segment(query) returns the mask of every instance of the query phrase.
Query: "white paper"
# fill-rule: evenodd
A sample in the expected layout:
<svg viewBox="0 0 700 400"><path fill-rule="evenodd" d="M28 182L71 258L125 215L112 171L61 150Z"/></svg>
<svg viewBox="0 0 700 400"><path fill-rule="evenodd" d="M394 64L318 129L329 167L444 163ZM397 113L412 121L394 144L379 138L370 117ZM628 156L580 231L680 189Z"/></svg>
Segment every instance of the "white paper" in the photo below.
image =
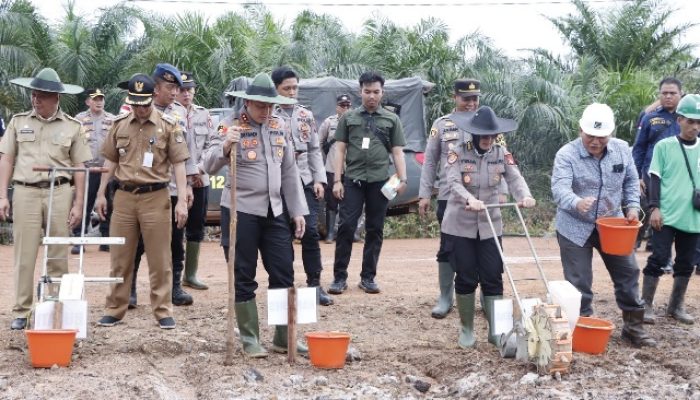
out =
<svg viewBox="0 0 700 400"><path fill-rule="evenodd" d="M34 311L34 330L48 330L53 329L53 321L55 302L51 301L47 301L36 304Z"/></svg>
<svg viewBox="0 0 700 400"><path fill-rule="evenodd" d="M268 300L267 309L268 313L267 317L268 325L287 325L287 307L288 293L287 289L270 289L267 296Z"/></svg>
<svg viewBox="0 0 700 400"><path fill-rule="evenodd" d="M316 288L296 288L297 297L296 295L297 324L317 323L317 296ZM272 289L268 291L268 325L288 325L288 289Z"/></svg>
<svg viewBox="0 0 700 400"><path fill-rule="evenodd" d="M362 142L361 148L364 149L369 149L370 142L370 138L366 137L363 137Z"/></svg>
<svg viewBox="0 0 700 400"><path fill-rule="evenodd" d="M86 338L87 330L87 312L88 308L87 301L79 300L68 300L62 302L63 306L62 315L62 329L77 329L78 331L76 338L81 339Z"/></svg>
<svg viewBox="0 0 700 400"><path fill-rule="evenodd" d="M310 287L308 288L300 288L296 289L297 295L296 306L297 312L297 324L317 323L317 287Z"/></svg>
<svg viewBox="0 0 700 400"><path fill-rule="evenodd" d="M61 280L59 292L59 301L70 300L80 300L82 299L84 284L84 276L81 274L64 274Z"/></svg>
<svg viewBox="0 0 700 400"><path fill-rule="evenodd" d="M151 168L153 163L153 153L151 152L145 152L144 155L143 163L142 165L147 168Z"/></svg>
<svg viewBox="0 0 700 400"><path fill-rule="evenodd" d="M513 327L513 301L510 299L499 299L494 301L493 305L494 309L494 333L497 334L507 333L511 331Z"/></svg>

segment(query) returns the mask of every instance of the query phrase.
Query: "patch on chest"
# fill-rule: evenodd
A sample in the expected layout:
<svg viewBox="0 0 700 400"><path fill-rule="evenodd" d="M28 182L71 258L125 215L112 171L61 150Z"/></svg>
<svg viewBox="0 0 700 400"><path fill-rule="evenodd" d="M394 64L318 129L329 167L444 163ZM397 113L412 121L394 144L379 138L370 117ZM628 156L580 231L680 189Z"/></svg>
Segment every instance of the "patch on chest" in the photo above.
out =
<svg viewBox="0 0 700 400"><path fill-rule="evenodd" d="M447 159L448 164L453 164L457 161L458 157L456 153L457 152L452 151L448 154Z"/></svg>
<svg viewBox="0 0 700 400"><path fill-rule="evenodd" d="M249 160L256 160L257 158L257 152L253 150L249 150L246 154L246 158Z"/></svg>

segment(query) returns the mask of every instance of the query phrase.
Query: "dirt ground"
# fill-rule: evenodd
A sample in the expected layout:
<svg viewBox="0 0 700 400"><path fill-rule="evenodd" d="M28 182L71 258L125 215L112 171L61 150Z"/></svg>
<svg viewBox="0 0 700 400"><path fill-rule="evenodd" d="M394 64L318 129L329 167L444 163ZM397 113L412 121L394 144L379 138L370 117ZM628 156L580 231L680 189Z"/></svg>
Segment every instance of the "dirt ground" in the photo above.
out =
<svg viewBox="0 0 700 400"><path fill-rule="evenodd" d="M336 305L319 308L319 323L300 327L301 333L313 330L343 330L352 334L351 346L361 357L339 370L318 370L301 357L294 366L288 364L286 356L272 353L267 359L245 359L236 341L236 364L224 367L227 293L226 265L218 243L206 243L202 248L200 277L210 285L209 291L193 291L194 306L175 308L176 329L168 332L157 328L148 303L146 273L140 274L138 284L139 308L128 312L123 324L110 328L95 327L95 322L102 314L107 285L93 284L88 287L89 313L89 338L76 343L70 368L35 369L30 366L24 333L10 330L12 295L11 247L0 246L0 294L0 399L113 399L402 399L453 398L478 399L700 399L700 331L696 325L687 327L665 317L648 329L661 345L654 350L637 350L620 341L621 316L613 298L611 281L599 258L595 257L595 307L597 316L612 320L617 327L605 356L593 356L576 353L571 374L558 377L536 377L534 368L512 359L502 359L496 348L487 343L487 324L479 312L475 324L477 347L465 351L457 347L458 317L454 311L441 321L429 317L437 292L437 272L434 256L438 240L389 240L384 243L377 280L383 292L369 296L356 287L359 277L361 248L356 245L350 267L349 291L334 298ZM266 275L261 265L257 274L263 283L257 293L263 345L270 345L274 328L266 326ZM90 248L86 255L87 275L98 276L108 275L109 255ZM505 238L506 256L515 258L530 255L524 238ZM535 239L538 254L543 258L559 256L555 239ZM333 245L322 244L325 287L332 281ZM691 280L687 309L698 316L698 279ZM671 277L665 276L657 293L657 307L664 307L670 291ZM549 280L563 280L559 261L544 262ZM297 286L303 286L305 278L299 259L295 264ZM536 294L541 286L531 282L522 292ZM513 270L534 272L531 264L516 264ZM638 260L642 265L648 253L639 253Z"/></svg>

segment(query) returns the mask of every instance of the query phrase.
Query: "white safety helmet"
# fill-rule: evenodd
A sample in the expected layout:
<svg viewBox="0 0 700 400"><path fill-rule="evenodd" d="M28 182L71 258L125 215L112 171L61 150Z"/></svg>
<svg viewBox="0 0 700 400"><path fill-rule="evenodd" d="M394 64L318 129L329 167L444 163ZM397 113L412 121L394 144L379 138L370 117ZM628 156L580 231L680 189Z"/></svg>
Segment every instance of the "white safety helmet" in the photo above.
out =
<svg viewBox="0 0 700 400"><path fill-rule="evenodd" d="M591 136L602 137L607 137L614 131L615 127L614 114L612 110L608 105L599 103L594 103L587 106L582 115L579 121L580 128L587 134Z"/></svg>

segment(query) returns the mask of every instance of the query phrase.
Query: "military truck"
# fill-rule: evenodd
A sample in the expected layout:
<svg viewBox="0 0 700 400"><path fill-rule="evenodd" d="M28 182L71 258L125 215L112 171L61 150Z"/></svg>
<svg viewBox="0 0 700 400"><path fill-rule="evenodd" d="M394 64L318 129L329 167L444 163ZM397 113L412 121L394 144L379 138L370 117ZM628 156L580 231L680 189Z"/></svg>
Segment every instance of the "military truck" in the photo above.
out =
<svg viewBox="0 0 700 400"><path fill-rule="evenodd" d="M426 94L433 88L435 84L422 80L419 76L395 80L387 80L384 87L383 106L399 115L403 125L406 143L404 150L407 172L407 188L404 193L390 201L387 215L397 215L414 212L417 208L420 175L423 162L427 128L425 105ZM299 83L298 102L312 111L318 126L328 117L335 113L336 99L340 94L349 94L354 108L361 105L359 82L355 80L341 79L332 77L301 79ZM218 223L220 197L228 170L225 168L210 176L210 190L207 222L211 224ZM223 95L223 109L211 109L215 121L243 107L243 99ZM253 79L245 77L240 77L231 81L225 92L245 90Z"/></svg>

